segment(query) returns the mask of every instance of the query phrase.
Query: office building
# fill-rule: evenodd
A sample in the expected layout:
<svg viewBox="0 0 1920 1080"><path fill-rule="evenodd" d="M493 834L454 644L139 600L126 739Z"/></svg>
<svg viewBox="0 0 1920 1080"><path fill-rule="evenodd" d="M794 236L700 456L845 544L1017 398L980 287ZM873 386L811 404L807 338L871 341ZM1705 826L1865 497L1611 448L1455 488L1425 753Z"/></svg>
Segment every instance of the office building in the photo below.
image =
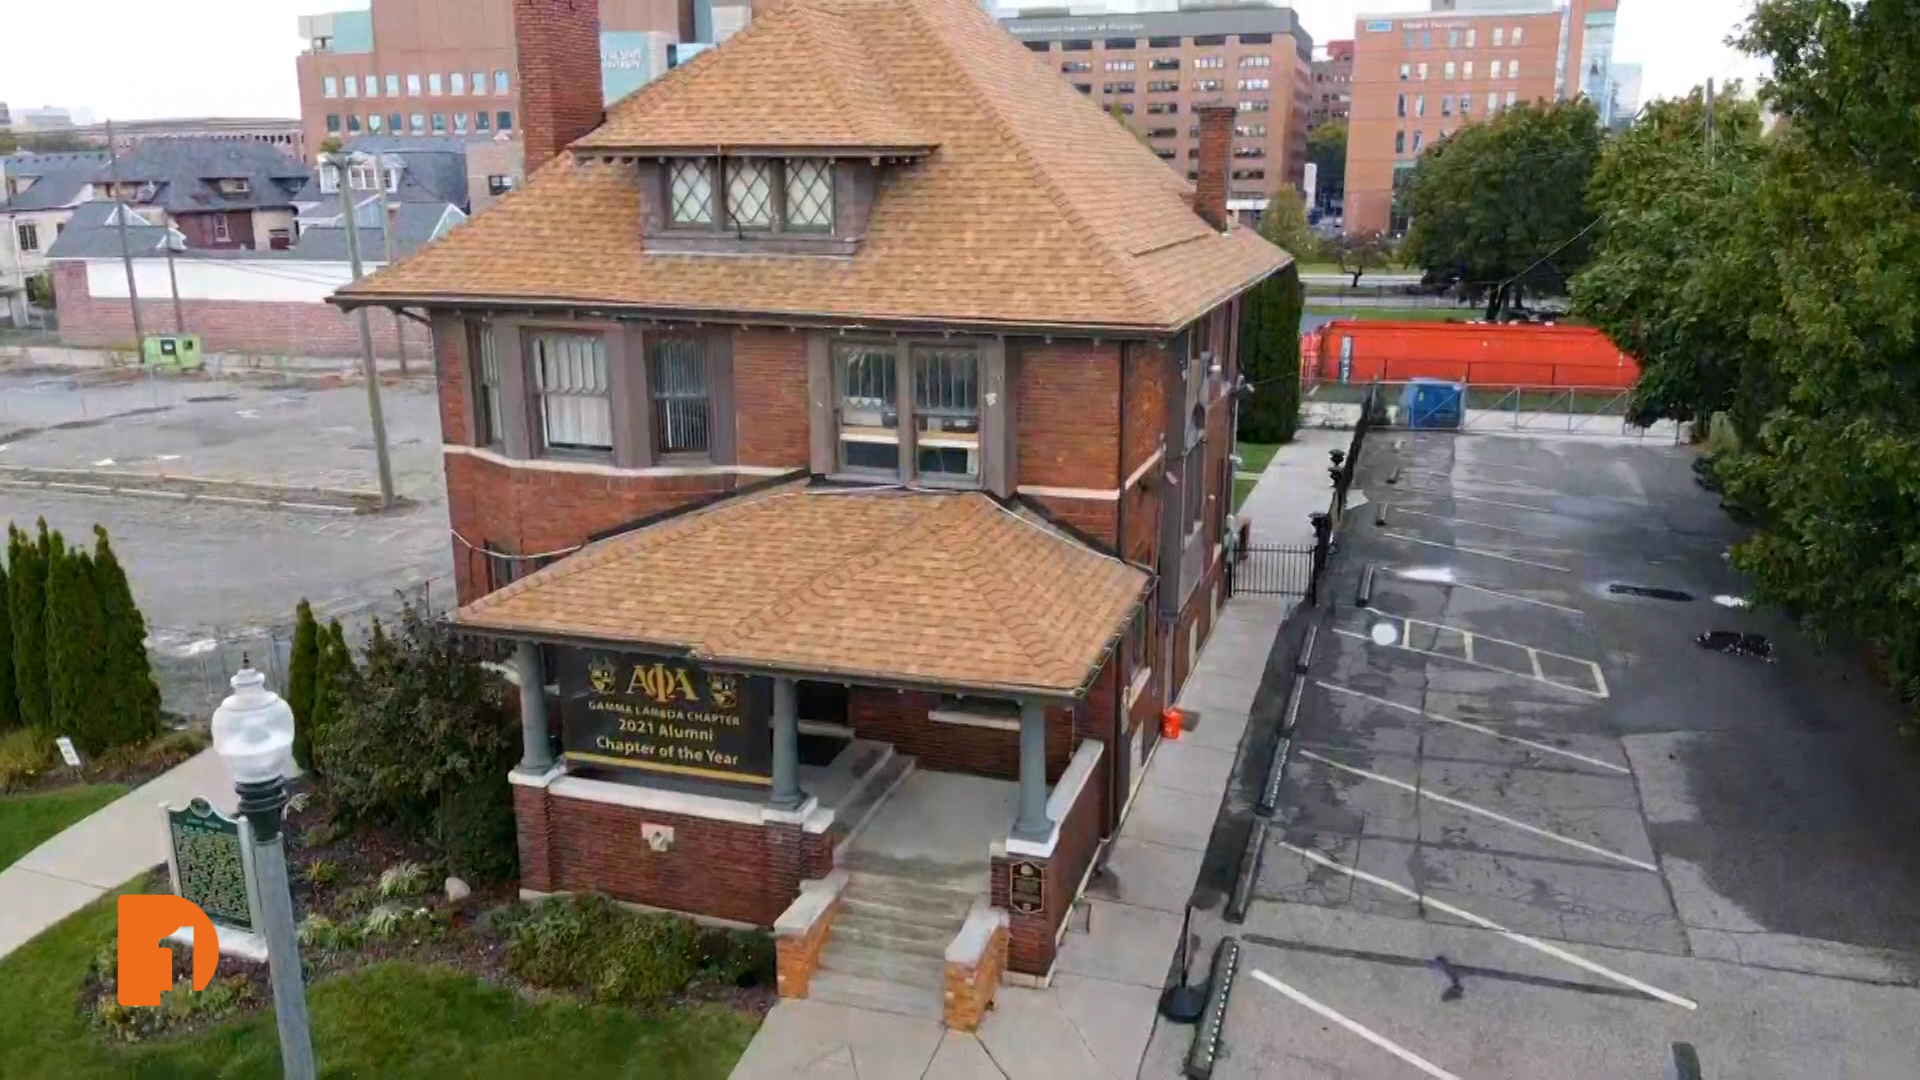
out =
<svg viewBox="0 0 1920 1080"><path fill-rule="evenodd" d="M125 153L144 140L165 138L206 140L228 140L269 145L292 157L305 158L301 121L295 118L197 117L173 119L114 121L112 127L115 149ZM104 148L107 142L107 124L93 123L71 128L73 135Z"/></svg>
<svg viewBox="0 0 1920 1080"><path fill-rule="evenodd" d="M1113 11L1098 15L1039 14L1036 8L1000 20L1007 29L1080 91L1123 120L1184 178L1197 181L1201 130L1195 108L1208 103L1225 103L1236 107L1229 204L1238 213L1258 213L1275 190L1300 188L1310 101L1312 41L1292 9L1259 4L1158 11Z"/></svg>
<svg viewBox="0 0 1920 1080"><path fill-rule="evenodd" d="M1488 119L1519 103L1569 99L1594 89L1595 104L1611 101L1613 23L1617 0L1433 0L1432 10L1399 14L1362 14L1356 21L1344 226L1349 233L1382 230L1397 234L1407 227L1398 197L1423 151L1473 121Z"/></svg>
<svg viewBox="0 0 1920 1080"><path fill-rule="evenodd" d="M1312 98L1309 117L1309 130L1327 121L1347 118L1351 107L1354 42L1350 40L1328 42L1322 52L1316 52L1312 65Z"/></svg>

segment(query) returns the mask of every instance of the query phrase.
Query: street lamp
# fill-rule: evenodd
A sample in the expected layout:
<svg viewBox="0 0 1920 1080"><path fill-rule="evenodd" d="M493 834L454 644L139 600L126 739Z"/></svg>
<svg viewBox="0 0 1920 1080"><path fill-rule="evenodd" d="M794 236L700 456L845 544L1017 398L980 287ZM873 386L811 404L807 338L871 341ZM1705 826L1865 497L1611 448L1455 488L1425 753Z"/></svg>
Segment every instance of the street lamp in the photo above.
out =
<svg viewBox="0 0 1920 1080"><path fill-rule="evenodd" d="M214 749L235 780L239 811L248 819L252 838L256 888L266 942L284 1076L289 1080L313 1080L315 1070L298 945L295 932L280 815L288 800L286 775L292 763L294 717L286 702L265 686L265 679L248 665L230 680L233 691L211 718Z"/></svg>

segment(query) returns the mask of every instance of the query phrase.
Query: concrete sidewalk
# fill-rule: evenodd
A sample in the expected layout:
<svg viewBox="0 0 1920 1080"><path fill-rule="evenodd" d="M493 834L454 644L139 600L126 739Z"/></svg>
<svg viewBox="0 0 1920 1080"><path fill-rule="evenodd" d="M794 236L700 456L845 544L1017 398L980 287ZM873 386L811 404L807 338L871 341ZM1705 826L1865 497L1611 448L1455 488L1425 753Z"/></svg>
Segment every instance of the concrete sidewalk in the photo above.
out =
<svg viewBox="0 0 1920 1080"><path fill-rule="evenodd" d="M1224 789L1274 640L1295 600L1251 596L1233 599L1225 608L1177 704L1202 714L1198 729L1155 749L1110 853L1105 874L1088 888L1086 931L1068 930L1046 990L1002 985L977 1035L947 1031L936 1022L803 1000L782 1002L773 1010L734 1071L735 1080L811 1077L869 1080L1113 1080L1177 1075L1178 1067L1143 1069L1155 1031L1157 999L1173 965L1185 906L1194 892ZM1307 430L1274 456L1241 510L1263 543L1310 543L1309 512L1325 510L1330 494L1328 449L1347 449L1350 433ZM1184 1055L1189 1028L1169 1026L1160 1041ZM1195 976L1204 980L1205 954L1196 951Z"/></svg>
<svg viewBox="0 0 1920 1080"><path fill-rule="evenodd" d="M43 931L139 873L167 860L166 836L160 805L184 806L193 797L203 797L224 812L233 813L237 799L226 769L210 748L63 831L0 872L0 956L4 956Z"/></svg>

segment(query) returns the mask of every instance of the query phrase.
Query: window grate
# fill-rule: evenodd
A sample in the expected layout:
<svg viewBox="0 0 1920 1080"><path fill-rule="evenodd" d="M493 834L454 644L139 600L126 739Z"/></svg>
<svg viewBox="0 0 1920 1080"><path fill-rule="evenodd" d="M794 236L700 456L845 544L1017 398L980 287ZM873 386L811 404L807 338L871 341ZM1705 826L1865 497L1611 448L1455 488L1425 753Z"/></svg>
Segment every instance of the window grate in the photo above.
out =
<svg viewBox="0 0 1920 1080"><path fill-rule="evenodd" d="M679 225L707 225L713 223L713 187L709 162L699 159L677 159L672 162L670 169L670 209L673 223Z"/></svg>
<svg viewBox="0 0 1920 1080"><path fill-rule="evenodd" d="M917 447L917 471L923 475L971 479L979 475L979 442L980 422L977 354L971 347L933 347L914 350L914 410L919 436Z"/></svg>
<svg viewBox="0 0 1920 1080"><path fill-rule="evenodd" d="M788 162L786 181L786 225L793 229L830 229L833 222L833 195L831 166L825 158L802 158Z"/></svg>
<svg viewBox="0 0 1920 1080"><path fill-rule="evenodd" d="M604 342L599 336L542 332L531 337L537 391L540 396L544 446L552 449L610 451L612 447L611 403Z"/></svg>
<svg viewBox="0 0 1920 1080"><path fill-rule="evenodd" d="M899 468L896 362L892 350L879 346L847 344L835 346L835 363L839 420L840 467L850 471L897 473Z"/></svg>
<svg viewBox="0 0 1920 1080"><path fill-rule="evenodd" d="M651 375L656 448L659 453L707 453L710 448L710 396L703 344L699 338L670 338L656 341L651 350Z"/></svg>
<svg viewBox="0 0 1920 1080"><path fill-rule="evenodd" d="M739 229L770 229L773 223L772 180L772 163L759 159L732 159L727 161L727 178L726 197L729 223Z"/></svg>

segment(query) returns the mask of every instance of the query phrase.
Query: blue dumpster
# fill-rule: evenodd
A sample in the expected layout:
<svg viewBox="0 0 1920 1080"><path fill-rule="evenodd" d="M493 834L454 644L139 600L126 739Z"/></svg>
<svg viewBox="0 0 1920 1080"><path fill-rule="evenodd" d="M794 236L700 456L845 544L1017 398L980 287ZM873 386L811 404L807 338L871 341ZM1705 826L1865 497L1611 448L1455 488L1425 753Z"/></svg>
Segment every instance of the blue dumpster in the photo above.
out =
<svg viewBox="0 0 1920 1080"><path fill-rule="evenodd" d="M1418 378L1410 381L1404 389L1400 409L1405 425L1415 429L1459 429L1463 423L1465 385L1436 379Z"/></svg>

